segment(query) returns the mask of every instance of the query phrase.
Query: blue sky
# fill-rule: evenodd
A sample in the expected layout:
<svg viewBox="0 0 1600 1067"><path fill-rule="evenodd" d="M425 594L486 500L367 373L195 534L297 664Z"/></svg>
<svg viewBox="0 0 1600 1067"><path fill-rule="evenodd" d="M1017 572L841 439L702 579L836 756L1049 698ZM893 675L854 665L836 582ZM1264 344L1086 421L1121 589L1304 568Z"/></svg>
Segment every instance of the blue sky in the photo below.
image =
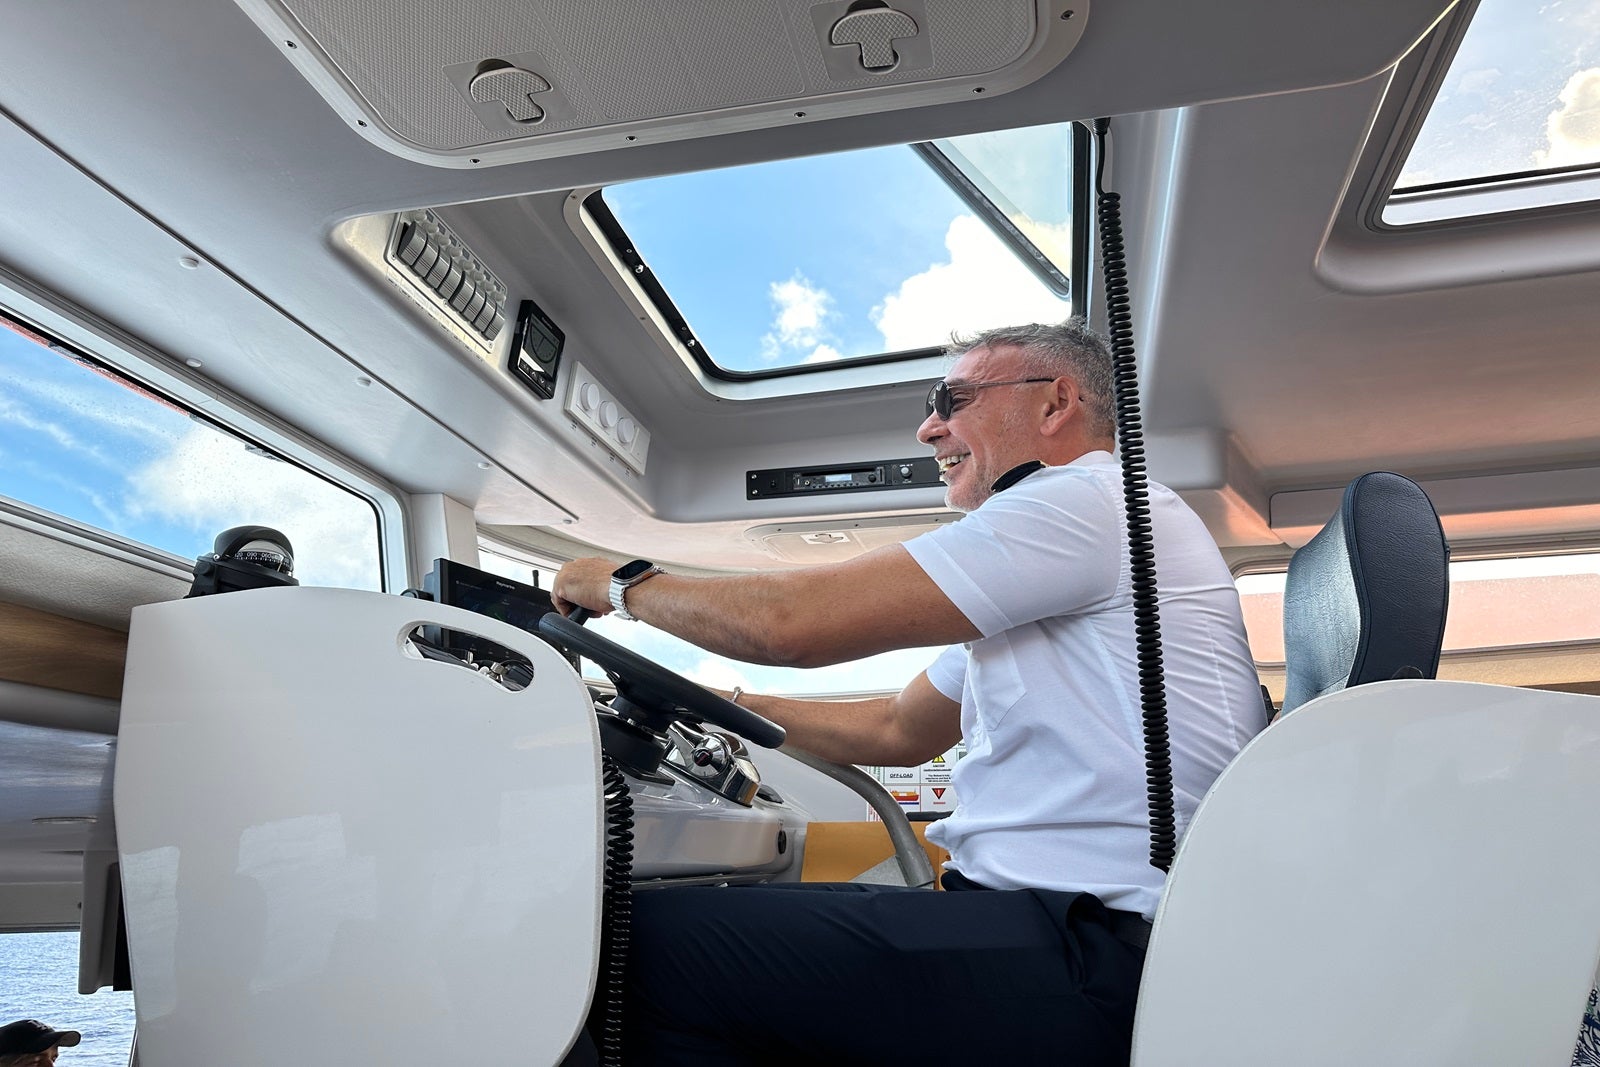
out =
<svg viewBox="0 0 1600 1067"><path fill-rule="evenodd" d="M293 465L247 451L243 442L8 329L0 328L0 495L190 559L211 549L216 535L231 526L254 522L282 530L297 550L297 576L303 583L380 588L378 532L375 513L367 502Z"/></svg>
<svg viewBox="0 0 1600 1067"><path fill-rule="evenodd" d="M628 183L604 191L607 203L715 361L731 370L751 371L939 345L956 329L969 331L1022 321L1059 321L1071 307L1044 287L908 147L899 146ZM1022 203L1056 202L1064 211L1067 193L1059 166L1011 172L1015 181L1033 174L1053 186L1042 195L1018 197Z"/></svg>

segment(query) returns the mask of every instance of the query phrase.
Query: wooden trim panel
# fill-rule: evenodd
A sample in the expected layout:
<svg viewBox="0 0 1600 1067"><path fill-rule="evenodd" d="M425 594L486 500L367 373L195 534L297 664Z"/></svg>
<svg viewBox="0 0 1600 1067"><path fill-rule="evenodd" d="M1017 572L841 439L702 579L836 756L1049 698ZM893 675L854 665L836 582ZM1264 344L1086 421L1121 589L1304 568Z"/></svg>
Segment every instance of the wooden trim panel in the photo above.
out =
<svg viewBox="0 0 1600 1067"><path fill-rule="evenodd" d="M0 680L120 700L128 637L125 632L10 603L0 602Z"/></svg>

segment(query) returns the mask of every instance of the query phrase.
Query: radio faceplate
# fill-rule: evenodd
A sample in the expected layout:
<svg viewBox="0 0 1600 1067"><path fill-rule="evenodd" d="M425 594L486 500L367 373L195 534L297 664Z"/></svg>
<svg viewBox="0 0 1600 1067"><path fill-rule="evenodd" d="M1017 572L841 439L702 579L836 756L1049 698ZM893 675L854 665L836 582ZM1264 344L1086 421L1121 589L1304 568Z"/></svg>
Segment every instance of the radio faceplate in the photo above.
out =
<svg viewBox="0 0 1600 1067"><path fill-rule="evenodd" d="M906 488L940 484L937 463L933 457L923 457L843 464L748 471L746 485L747 499L761 499L779 496Z"/></svg>

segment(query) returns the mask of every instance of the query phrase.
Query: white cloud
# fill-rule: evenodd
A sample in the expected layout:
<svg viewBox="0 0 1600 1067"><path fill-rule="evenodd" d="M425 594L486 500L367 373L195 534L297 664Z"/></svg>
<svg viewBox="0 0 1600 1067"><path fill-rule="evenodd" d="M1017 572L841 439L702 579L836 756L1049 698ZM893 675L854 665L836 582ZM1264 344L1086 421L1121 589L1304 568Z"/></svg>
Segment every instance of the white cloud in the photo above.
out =
<svg viewBox="0 0 1600 1067"><path fill-rule="evenodd" d="M1600 155L1600 67L1592 67L1575 73L1568 81L1559 96L1561 105L1547 117L1548 149L1533 152L1536 165L1542 168L1594 162Z"/></svg>
<svg viewBox="0 0 1600 1067"><path fill-rule="evenodd" d="M762 360L769 363L816 362L839 358L838 352L827 343L830 339L828 320L833 314L833 297L824 289L815 286L803 275L797 272L786 281L770 283L769 293L774 309L772 328L763 336L761 343Z"/></svg>
<svg viewBox="0 0 1600 1067"><path fill-rule="evenodd" d="M83 441L67 428L54 421L39 416L26 406L8 398L0 397L0 419L9 424L44 435L60 448L87 456L102 465L111 466L111 460L102 450Z"/></svg>
<svg viewBox="0 0 1600 1067"><path fill-rule="evenodd" d="M976 216L960 215L951 222L944 240L950 259L907 279L871 311L871 319L883 334L885 351L905 350L939 343L954 330L966 332L1003 325L1059 321L1067 315L1067 305L1048 290Z"/></svg>
<svg viewBox="0 0 1600 1067"><path fill-rule="evenodd" d="M813 343L820 330L831 303L831 297L826 291L815 287L801 275L797 274L787 281L773 284L770 291L779 313L775 324L782 342L787 345L803 345Z"/></svg>
<svg viewBox="0 0 1600 1067"><path fill-rule="evenodd" d="M366 502L293 465L247 452L240 441L198 424L185 433L170 451L129 474L129 510L136 516L151 515L215 534L235 525L261 524L285 533L294 547L296 576L305 584L376 588L378 547L375 516Z"/></svg>

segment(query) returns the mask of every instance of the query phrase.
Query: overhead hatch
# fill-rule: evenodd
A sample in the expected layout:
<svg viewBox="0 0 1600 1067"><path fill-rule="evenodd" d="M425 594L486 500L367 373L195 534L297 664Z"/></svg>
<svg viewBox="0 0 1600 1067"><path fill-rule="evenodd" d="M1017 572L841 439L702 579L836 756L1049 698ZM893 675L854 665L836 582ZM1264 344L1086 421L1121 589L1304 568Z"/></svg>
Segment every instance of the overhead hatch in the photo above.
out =
<svg viewBox="0 0 1600 1067"><path fill-rule="evenodd" d="M620 146L924 105L1010 91L1033 81L1060 63L1081 38L1089 13L1088 0L747 0L588 2L577 0L475 0L453 4L397 0L375 21L373 5L349 0L236 0L321 94L359 133L396 155L441 166L478 167Z"/></svg>

